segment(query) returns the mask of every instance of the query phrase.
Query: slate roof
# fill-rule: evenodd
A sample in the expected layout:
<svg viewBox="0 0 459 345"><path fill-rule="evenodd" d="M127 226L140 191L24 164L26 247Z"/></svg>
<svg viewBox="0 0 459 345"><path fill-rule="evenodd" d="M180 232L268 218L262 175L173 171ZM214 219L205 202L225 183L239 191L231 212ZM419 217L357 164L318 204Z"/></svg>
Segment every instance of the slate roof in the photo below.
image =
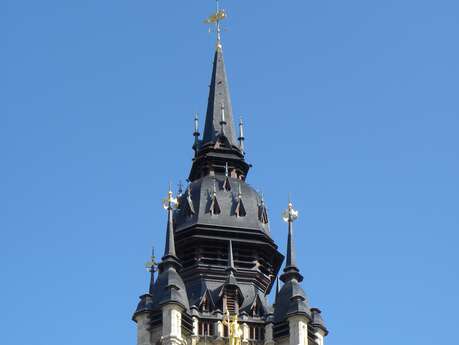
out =
<svg viewBox="0 0 459 345"><path fill-rule="evenodd" d="M245 182L234 178L229 178L231 189L229 192L222 187L225 179L225 175L218 175L214 177L207 176L195 181L190 184L191 197L195 213L190 215L184 207L177 211L174 216L175 220L175 231L177 232L197 224L221 227L230 227L256 230L269 237L269 224L262 223L258 217L259 207L261 199L258 193L249 185ZM221 212L219 215L212 215L209 209L213 191L214 181L217 183L216 196ZM235 213L235 209L237 202L238 184L241 187L242 199L246 213L245 217L236 217ZM181 198L179 204L185 205L189 190Z"/></svg>
<svg viewBox="0 0 459 345"><path fill-rule="evenodd" d="M307 297L299 282L295 279L291 279L284 284L280 290L276 299L274 311L274 322L278 323L286 320L289 315L301 314L306 316L310 319L311 313L307 300Z"/></svg>
<svg viewBox="0 0 459 345"><path fill-rule="evenodd" d="M219 135L222 134L222 111L221 107L224 106L225 120L226 123L223 127L224 133L226 137L231 145L236 145L234 126L233 122L232 107L227 76L222 51L222 49L216 49L214 57L212 74L210 86L205 126L202 143L214 142Z"/></svg>

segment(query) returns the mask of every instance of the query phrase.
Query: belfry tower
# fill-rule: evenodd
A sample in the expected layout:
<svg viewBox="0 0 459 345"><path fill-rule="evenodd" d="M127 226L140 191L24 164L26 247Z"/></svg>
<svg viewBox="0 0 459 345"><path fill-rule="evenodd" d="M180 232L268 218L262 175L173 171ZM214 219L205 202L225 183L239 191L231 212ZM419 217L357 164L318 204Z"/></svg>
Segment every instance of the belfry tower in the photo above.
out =
<svg viewBox="0 0 459 345"><path fill-rule="evenodd" d="M174 198L171 189L163 204L167 214L166 239L164 254L158 266L152 263L150 288L147 294L142 295L133 317L137 325L137 345L323 345L327 331L318 308L311 308L302 286L303 277L297 264L293 231L293 222L299 217L290 200L282 218L288 223L286 260L282 273L279 272L284 259L270 235L268 212L263 198L246 181L251 165L246 162L245 157L243 122L239 123L238 138L233 121L232 107L224 61L220 32L220 21L225 18L225 12L217 8L217 12L206 21L216 25L217 37L204 130L201 138L197 117L195 123L194 157L189 175L187 188ZM267 298L275 284L274 304L270 304ZM279 285L278 275L283 284Z"/></svg>

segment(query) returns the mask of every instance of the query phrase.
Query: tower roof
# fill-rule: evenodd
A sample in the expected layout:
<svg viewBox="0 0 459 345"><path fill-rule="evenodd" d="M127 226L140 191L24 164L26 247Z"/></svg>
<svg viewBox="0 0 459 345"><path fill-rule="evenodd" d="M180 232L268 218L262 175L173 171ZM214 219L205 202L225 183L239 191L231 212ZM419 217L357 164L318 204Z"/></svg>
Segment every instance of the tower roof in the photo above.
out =
<svg viewBox="0 0 459 345"><path fill-rule="evenodd" d="M210 83L205 125L202 139L197 141L198 130L195 125L195 142L193 147L195 151L195 157L193 161L193 165L188 180L193 181L208 174L212 171L223 175L228 168L232 171L239 177L245 178L251 166L245 162L243 149L240 143L243 143L243 133L239 133L239 145L236 136L233 118L232 104L229 89L228 80L225 67L221 42L219 40L217 46L214 56L212 74Z"/></svg>
<svg viewBox="0 0 459 345"><path fill-rule="evenodd" d="M172 196L172 192L169 188L168 197L164 201L164 207L167 211L168 217L165 249L163 258L159 266L159 275L151 293L154 297L152 309L154 309L163 304L174 303L181 305L186 309L189 309L189 305L184 282L178 271L180 270L182 266L176 255L173 222L173 209L177 202L177 200Z"/></svg>
<svg viewBox="0 0 459 345"><path fill-rule="evenodd" d="M217 46L214 57L212 74L209 93L204 132L201 145L211 142L215 142L219 136L225 136L230 145L236 145L236 140L233 120L232 107L226 70L224 62L223 53L221 47Z"/></svg>
<svg viewBox="0 0 459 345"><path fill-rule="evenodd" d="M295 315L302 314L309 318L310 318L310 310L308 304L306 295L300 284L303 278L296 263L296 254L293 235L293 223L298 217L298 212L294 209L290 199L289 201L287 210L283 214L283 218L288 224L287 258L283 274L280 277L284 284L277 295L274 314L275 322L280 322L290 315Z"/></svg>
<svg viewBox="0 0 459 345"><path fill-rule="evenodd" d="M168 216L167 225L166 236L166 240L164 254L162 261L159 266L160 270L164 270L168 266L173 266L177 269L180 269L181 266L178 259L176 255L175 246L174 232L173 223L173 208L177 201L173 198L171 190L169 188L168 198L164 200L164 206L167 211Z"/></svg>
<svg viewBox="0 0 459 345"><path fill-rule="evenodd" d="M303 280L303 276L301 274L296 262L296 253L294 240L293 233L293 222L298 218L298 212L294 210L291 202L289 200L288 209L284 213L284 220L288 222L288 237L287 246L286 261L284 271L280 278L284 283L292 279L296 279L299 283Z"/></svg>

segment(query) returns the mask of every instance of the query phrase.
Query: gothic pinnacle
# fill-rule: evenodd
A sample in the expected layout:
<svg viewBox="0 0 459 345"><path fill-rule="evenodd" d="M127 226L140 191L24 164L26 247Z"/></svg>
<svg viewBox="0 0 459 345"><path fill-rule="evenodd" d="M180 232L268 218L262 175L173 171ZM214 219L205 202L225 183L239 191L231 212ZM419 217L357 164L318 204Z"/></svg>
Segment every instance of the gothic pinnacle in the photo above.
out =
<svg viewBox="0 0 459 345"><path fill-rule="evenodd" d="M280 278L284 282L293 279L295 279L300 282L304 279L299 272L296 262L296 256L295 245L293 235L293 223L298 217L298 211L295 210L289 196L288 208L283 212L282 217L284 221L288 223L288 233L287 250L286 257L287 255L284 271Z"/></svg>
<svg viewBox="0 0 459 345"><path fill-rule="evenodd" d="M173 211L177 205L177 199L173 197L173 195L170 184L169 186L168 196L163 200L163 206L167 212L168 216L166 234L166 240L164 254L160 266L163 267L168 264L171 264L177 266L181 266L176 255L174 235L173 220Z"/></svg>

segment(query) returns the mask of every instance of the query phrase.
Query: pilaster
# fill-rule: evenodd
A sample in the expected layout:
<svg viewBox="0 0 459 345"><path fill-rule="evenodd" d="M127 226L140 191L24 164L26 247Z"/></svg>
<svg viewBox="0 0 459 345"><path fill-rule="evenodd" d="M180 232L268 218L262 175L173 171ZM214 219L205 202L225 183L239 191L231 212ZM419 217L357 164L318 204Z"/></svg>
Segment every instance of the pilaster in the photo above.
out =
<svg viewBox="0 0 459 345"><path fill-rule="evenodd" d="M242 340L241 338L242 345L247 345L249 342L250 333L249 335L250 330L248 324L245 322L243 322L241 326L242 330Z"/></svg>
<svg viewBox="0 0 459 345"><path fill-rule="evenodd" d="M288 318L289 326L289 331L290 335L289 340L289 345L308 345L308 318L303 315L295 315Z"/></svg>
<svg viewBox="0 0 459 345"><path fill-rule="evenodd" d="M265 340L264 345L273 345L275 344L273 338L273 324L271 323L267 323L265 327Z"/></svg>
<svg viewBox="0 0 459 345"><path fill-rule="evenodd" d="M191 337L191 344L194 345L198 344L199 340L199 321L198 317L194 316L192 317L193 323L193 333Z"/></svg>
<svg viewBox="0 0 459 345"><path fill-rule="evenodd" d="M326 335L324 331L324 330L321 329L319 327L315 333L316 338L317 336L317 344L320 345L324 345L324 339Z"/></svg>
<svg viewBox="0 0 459 345"><path fill-rule="evenodd" d="M137 345L151 345L151 335L149 327L149 323L150 319L149 318L148 313L144 312L142 313L138 313L135 317L135 321L137 325Z"/></svg>
<svg viewBox="0 0 459 345"><path fill-rule="evenodd" d="M162 330L161 345L183 345L187 343L182 336L182 329L181 325L182 321L182 308L175 304L166 304L162 309Z"/></svg>

